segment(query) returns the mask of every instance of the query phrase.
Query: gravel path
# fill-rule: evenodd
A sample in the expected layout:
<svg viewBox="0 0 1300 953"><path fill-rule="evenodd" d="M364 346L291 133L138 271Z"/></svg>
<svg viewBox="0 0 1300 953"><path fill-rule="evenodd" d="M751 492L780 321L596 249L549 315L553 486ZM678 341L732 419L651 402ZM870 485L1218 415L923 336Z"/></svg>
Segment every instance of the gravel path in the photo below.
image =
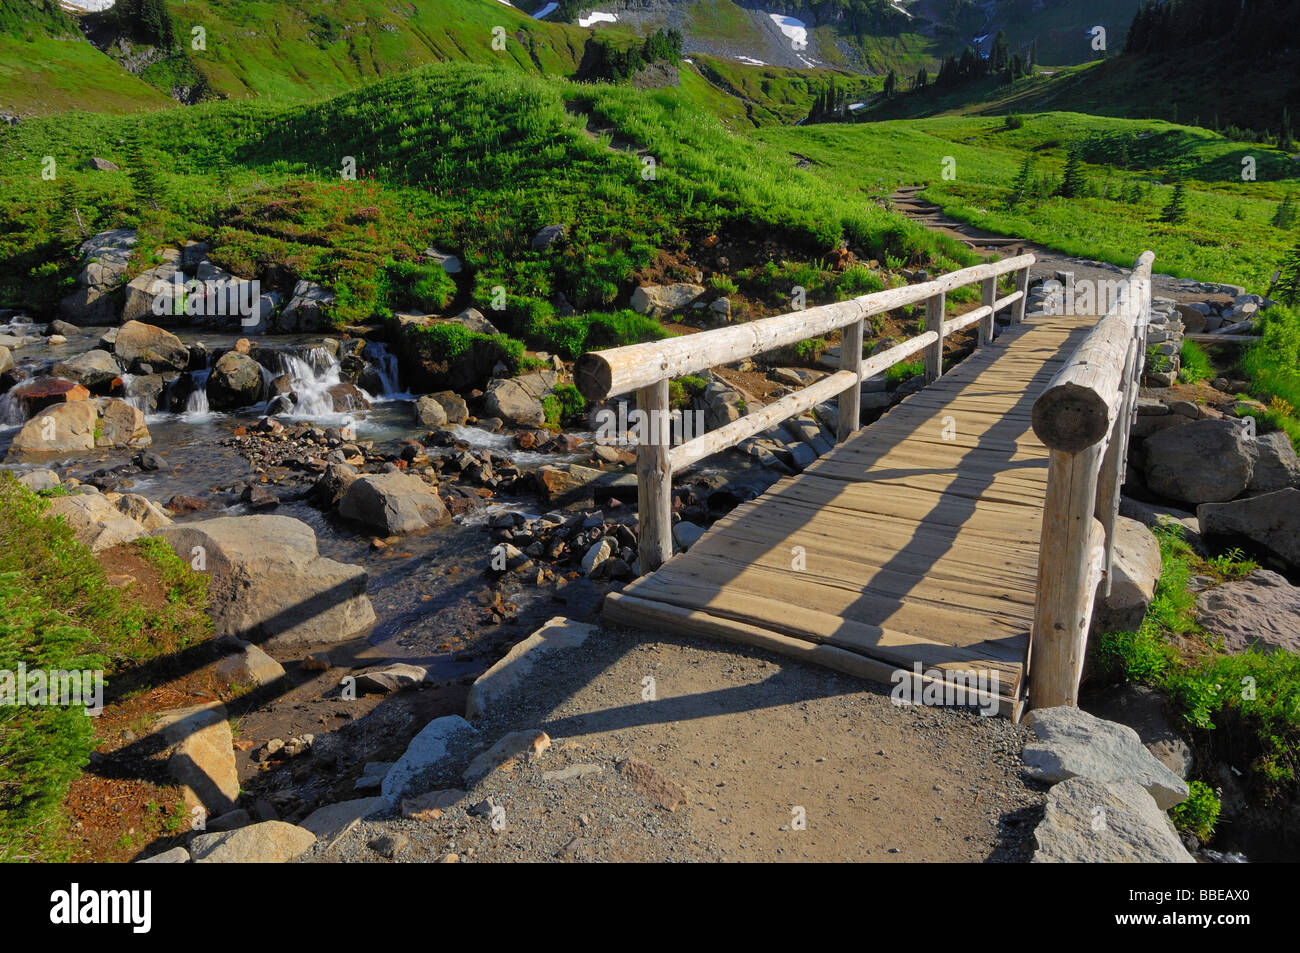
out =
<svg viewBox="0 0 1300 953"><path fill-rule="evenodd" d="M884 687L740 646L604 629L581 646L548 658L536 671L516 709L480 725L482 748L514 729L542 728L553 742L536 762L494 772L469 789L466 797L435 820L386 819L364 822L326 851L318 845L304 860L372 862L405 861L545 861L796 860L1013 861L1027 859L1031 832L1041 816L1045 788L1023 778L1019 753L1030 731L964 710L895 706ZM660 807L616 766L628 758L651 768L651 781L679 785L686 802L670 811ZM470 751L430 785L455 788ZM489 799L503 810L494 829L486 804L474 815L467 810ZM581 764L579 776L562 779L547 774ZM655 700L643 700L647 676L654 679Z"/></svg>

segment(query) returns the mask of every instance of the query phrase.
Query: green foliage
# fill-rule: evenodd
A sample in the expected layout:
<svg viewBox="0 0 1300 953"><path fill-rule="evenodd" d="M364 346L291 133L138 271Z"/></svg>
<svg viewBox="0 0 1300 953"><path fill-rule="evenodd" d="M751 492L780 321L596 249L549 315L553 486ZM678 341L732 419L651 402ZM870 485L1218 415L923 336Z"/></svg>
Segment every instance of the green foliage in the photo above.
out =
<svg viewBox="0 0 1300 953"><path fill-rule="evenodd" d="M924 374L925 368L923 361L914 361L910 362L901 362L893 365L884 372L888 382L898 384L917 376Z"/></svg>
<svg viewBox="0 0 1300 953"><path fill-rule="evenodd" d="M440 312L456 294L456 285L440 265L401 261L388 265L388 273L390 278L388 304L391 309L418 313Z"/></svg>
<svg viewBox="0 0 1300 953"><path fill-rule="evenodd" d="M554 392L543 399L543 406L547 426L552 429L558 429L564 421L582 414L587 409L587 402L573 384L561 384L555 388Z"/></svg>
<svg viewBox="0 0 1300 953"><path fill-rule="evenodd" d="M167 593L167 608L146 607L110 584L98 562L62 521L46 517L47 501L27 490L7 474L0 476L0 670L12 670L22 661L29 669L106 670L110 676L106 689L106 702L132 688L138 675L112 676L211 637L211 624L207 617L207 576L189 570L162 540L150 538L133 544L140 555L154 566ZM80 709L0 706L0 860L43 858L55 851L61 830L59 810L68 786L87 762L93 743L90 721Z"/></svg>
<svg viewBox="0 0 1300 953"><path fill-rule="evenodd" d="M1179 378L1185 383L1195 383L1209 379L1214 376L1214 368L1207 354L1196 342L1189 340L1183 340L1180 351L1180 363Z"/></svg>
<svg viewBox="0 0 1300 953"><path fill-rule="evenodd" d="M862 264L856 264L847 268L840 274L837 285L838 296L842 299L860 296L884 290L885 284L881 276Z"/></svg>
<svg viewBox="0 0 1300 953"><path fill-rule="evenodd" d="M1170 815L1178 831L1191 833L1202 843L1208 842L1212 836L1220 815L1221 805L1220 801L1210 786L1200 781L1190 781L1189 786L1189 797L1184 801L1170 810Z"/></svg>
<svg viewBox="0 0 1300 953"><path fill-rule="evenodd" d="M1170 224L1181 224L1187 220L1187 207L1186 186L1184 181L1180 176L1176 181L1169 202L1161 212L1161 220Z"/></svg>

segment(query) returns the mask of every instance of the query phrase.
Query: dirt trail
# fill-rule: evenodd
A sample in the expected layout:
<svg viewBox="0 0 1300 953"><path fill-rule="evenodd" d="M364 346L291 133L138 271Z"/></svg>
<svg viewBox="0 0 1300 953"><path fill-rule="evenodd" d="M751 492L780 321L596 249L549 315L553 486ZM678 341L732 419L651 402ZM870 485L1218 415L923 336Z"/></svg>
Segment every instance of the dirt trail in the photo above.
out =
<svg viewBox="0 0 1300 953"><path fill-rule="evenodd" d="M632 860L972 861L1025 859L1045 796L1043 788L1022 778L1020 754L1029 730L966 710L894 705L886 687L727 643L605 629L577 648L549 657L533 674L518 708L481 726L481 740L487 744L511 730L541 727L553 743L536 763L492 774L436 821L395 819L364 823L328 851L317 849L315 860L383 862L368 844L383 834L409 839L394 860L423 863L456 853L461 861ZM642 762L685 791L685 804L670 812L656 805L615 767L624 758ZM504 830L465 809L489 797L504 810ZM591 774L566 780L543 775L576 764ZM653 678L654 699L646 699L647 678ZM438 786L457 786L451 773ZM799 807L807 827L798 830Z"/></svg>

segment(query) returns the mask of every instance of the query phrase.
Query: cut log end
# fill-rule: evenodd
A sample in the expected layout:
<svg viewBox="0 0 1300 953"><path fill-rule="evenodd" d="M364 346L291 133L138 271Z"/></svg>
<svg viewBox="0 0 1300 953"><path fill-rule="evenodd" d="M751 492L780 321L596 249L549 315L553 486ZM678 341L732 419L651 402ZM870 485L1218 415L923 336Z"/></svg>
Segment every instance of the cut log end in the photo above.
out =
<svg viewBox="0 0 1300 953"><path fill-rule="evenodd" d="M607 361L595 352L589 352L581 355L576 361L573 375L576 386L585 399L592 403L600 403L607 398L612 387L612 369Z"/></svg>
<svg viewBox="0 0 1300 953"><path fill-rule="evenodd" d="M1106 401L1093 390L1067 382L1045 391L1035 402L1032 409L1031 422L1035 434L1049 448L1075 454L1105 439L1110 427L1110 410Z"/></svg>

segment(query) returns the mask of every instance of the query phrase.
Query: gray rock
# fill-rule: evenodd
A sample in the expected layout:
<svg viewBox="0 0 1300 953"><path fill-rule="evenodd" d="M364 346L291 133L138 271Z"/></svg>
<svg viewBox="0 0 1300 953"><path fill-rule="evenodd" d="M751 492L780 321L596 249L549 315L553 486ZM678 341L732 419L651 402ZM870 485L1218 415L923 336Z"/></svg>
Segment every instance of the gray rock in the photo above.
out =
<svg viewBox="0 0 1300 953"><path fill-rule="evenodd" d="M211 704L161 712L155 727L170 747L168 771L184 788L186 807L202 806L209 816L219 816L233 810L240 791L227 712L223 705Z"/></svg>
<svg viewBox="0 0 1300 953"><path fill-rule="evenodd" d="M167 540L182 561L209 574L210 611L216 636L229 635L276 649L342 641L363 633L375 622L375 614L366 593L367 574L364 569L320 557L312 527L288 516L258 515L223 517L163 527L153 533Z"/></svg>
<svg viewBox="0 0 1300 953"><path fill-rule="evenodd" d="M190 863L191 859L190 854L187 848L180 846L141 860L135 862L139 863Z"/></svg>
<svg viewBox="0 0 1300 953"><path fill-rule="evenodd" d="M1225 503L1205 504L1197 508L1197 518L1202 535L1229 541L1245 541L1253 548L1262 549L1282 560L1293 570L1300 570L1300 489L1289 488Z"/></svg>
<svg viewBox="0 0 1300 953"><path fill-rule="evenodd" d="M444 391L428 395L428 398L440 404L444 411L447 423L455 425L466 423L469 415L466 401L453 391Z"/></svg>
<svg viewBox="0 0 1300 953"><path fill-rule="evenodd" d="M250 406L257 403L261 398L263 386L263 377L261 365L251 357L233 350L225 353L215 364L208 379L207 392L209 403L215 409L232 409Z"/></svg>
<svg viewBox="0 0 1300 953"><path fill-rule="evenodd" d="M1223 637L1225 649L1230 652L1241 652L1253 647L1266 651L1281 650L1300 653L1300 587L1293 586L1280 574L1260 569L1244 579L1232 581L1203 590L1196 598L1196 617L1207 633Z"/></svg>
<svg viewBox="0 0 1300 953"><path fill-rule="evenodd" d="M1243 427L1230 420L1198 420L1154 434L1144 442L1146 484L1154 492L1172 499L1193 504L1221 502L1234 498L1244 490L1250 481L1256 458L1255 442L1246 437Z"/></svg>
<svg viewBox="0 0 1300 953"><path fill-rule="evenodd" d="M123 373L112 355L103 350L91 350L68 361L55 363L49 372L54 376L74 381L93 391L106 388Z"/></svg>
<svg viewBox="0 0 1300 953"><path fill-rule="evenodd" d="M257 823L234 831L203 834L196 837L190 842L190 850L195 863L286 863L306 852L316 841L316 836L305 828L274 820Z"/></svg>
<svg viewBox="0 0 1300 953"><path fill-rule="evenodd" d="M595 626L571 621L557 615L525 639L515 645L507 654L474 682L470 689L466 705L466 719L477 720L509 707L511 699L518 699L527 689L528 682L539 665L545 664L549 656L581 645L599 629Z"/></svg>
<svg viewBox="0 0 1300 953"><path fill-rule="evenodd" d="M1134 631L1140 626L1153 597L1162 570L1159 543L1148 528L1136 520L1119 515L1115 525L1115 544L1109 596L1101 595L1105 589L1104 582L1100 587L1094 610L1092 631L1099 633Z"/></svg>
<svg viewBox="0 0 1300 953"><path fill-rule="evenodd" d="M688 307L706 291L702 285L687 283L676 283L668 285L644 285L634 289L629 306L638 313L653 316L664 316Z"/></svg>
<svg viewBox="0 0 1300 953"><path fill-rule="evenodd" d="M77 540L97 553L121 544L130 542L148 534L144 527L122 513L110 501L100 494L80 494L53 498L46 512L48 516L61 518L72 529Z"/></svg>
<svg viewBox="0 0 1300 953"><path fill-rule="evenodd" d="M231 683L246 686L259 687L272 683L285 675L285 670L279 663L256 645L248 644L239 651L224 657L216 663L215 669L217 673Z"/></svg>
<svg viewBox="0 0 1300 953"><path fill-rule="evenodd" d="M1097 717L1122 724L1134 729L1145 746L1159 761L1180 777L1186 779L1194 766L1194 755L1188 742L1174 730L1166 714L1166 700L1160 692L1147 686L1127 683L1090 705L1088 710Z"/></svg>
<svg viewBox="0 0 1300 953"><path fill-rule="evenodd" d="M323 849L327 850L358 825L361 820L382 807L384 803L382 799L377 797L369 797L350 800L331 804L316 810L301 822L300 826L314 835Z"/></svg>
<svg viewBox="0 0 1300 953"><path fill-rule="evenodd" d="M184 312L177 316L176 310L183 306L183 301L176 300L174 278L180 270L178 262L164 262L138 275L127 284L122 314L122 321L136 321L149 318L167 323L177 320L185 320Z"/></svg>
<svg viewBox="0 0 1300 953"><path fill-rule="evenodd" d="M672 534L674 541L684 550L688 549L704 535L705 529L697 524L686 521L682 521L673 525Z"/></svg>
<svg viewBox="0 0 1300 953"><path fill-rule="evenodd" d="M566 235L566 226L559 224L552 224L539 230L531 241L530 246L534 251L546 250L564 239Z"/></svg>
<svg viewBox="0 0 1300 953"><path fill-rule="evenodd" d="M386 694L395 691L400 691L418 688L428 681L428 672L425 668L407 663L392 663L379 668L367 670L357 674L356 679L358 688L365 692Z"/></svg>
<svg viewBox="0 0 1300 953"><path fill-rule="evenodd" d="M1250 493L1265 493L1292 487L1300 487L1300 461L1287 433L1280 431L1258 436L1256 443L1257 458L1247 489Z"/></svg>
<svg viewBox="0 0 1300 953"><path fill-rule="evenodd" d="M613 542L607 538L602 538L590 546L582 558L581 564L584 573L590 575L601 565L609 560L616 553L616 548Z"/></svg>
<svg viewBox="0 0 1300 953"><path fill-rule="evenodd" d="M330 463L308 493L310 501L319 506L329 509L333 508L341 501L349 486L360 476L354 467L340 463Z"/></svg>
<svg viewBox="0 0 1300 953"><path fill-rule="evenodd" d="M339 504L339 514L346 519L353 520L384 536L422 531L451 520L449 512L433 488L418 477L404 472L360 476L348 486Z"/></svg>
<svg viewBox="0 0 1300 953"><path fill-rule="evenodd" d="M115 501L116 508L124 515L140 524L149 532L172 523L171 518L164 513L161 507L139 494L125 494Z"/></svg>
<svg viewBox="0 0 1300 953"><path fill-rule="evenodd" d="M187 347L173 334L161 328L138 321L128 321L119 328L113 343L114 352L122 363L128 367L146 363L156 371L168 370L181 371L187 369L189 362L189 352Z"/></svg>
<svg viewBox="0 0 1300 953"><path fill-rule="evenodd" d="M558 375L552 370L542 370L513 378L495 380L490 383L484 399L484 406L487 416L499 418L512 426L528 428L540 427L546 422L542 401L554 388Z"/></svg>
<svg viewBox="0 0 1300 953"><path fill-rule="evenodd" d="M431 396L426 395L417 399L413 406L414 420L423 427L436 428L446 426L448 422L447 412L442 404Z"/></svg>
<svg viewBox="0 0 1300 953"><path fill-rule="evenodd" d="M1189 793L1186 783L1152 755L1132 728L1100 719L1080 709L1063 706L1033 710L1026 719L1039 739L1024 748L1022 756L1029 775L1051 785L1077 776L1105 782L1127 779L1135 781L1148 791L1163 811L1185 800Z"/></svg>
<svg viewBox="0 0 1300 953"><path fill-rule="evenodd" d="M1034 833L1036 850L1032 859L1036 863L1195 863L1181 842L1168 818L1144 789L1131 780L1121 779L1105 782L1079 776L1057 785L1049 792L1044 816Z"/></svg>
<svg viewBox="0 0 1300 953"><path fill-rule="evenodd" d="M274 317L273 323L277 329L285 333L320 331L328 325L328 311L335 301L334 296L319 285L305 280L300 280L296 284L290 301L279 314Z"/></svg>
<svg viewBox="0 0 1300 953"><path fill-rule="evenodd" d="M41 468L23 473L17 477L17 482L33 492L37 492L57 486L61 483L59 476L55 471Z"/></svg>
<svg viewBox="0 0 1300 953"><path fill-rule="evenodd" d="M477 731L464 718L454 715L434 719L410 742L405 752L385 775L381 787L381 795L387 804L395 807L403 796L416 793L429 777L447 768L477 736Z"/></svg>

